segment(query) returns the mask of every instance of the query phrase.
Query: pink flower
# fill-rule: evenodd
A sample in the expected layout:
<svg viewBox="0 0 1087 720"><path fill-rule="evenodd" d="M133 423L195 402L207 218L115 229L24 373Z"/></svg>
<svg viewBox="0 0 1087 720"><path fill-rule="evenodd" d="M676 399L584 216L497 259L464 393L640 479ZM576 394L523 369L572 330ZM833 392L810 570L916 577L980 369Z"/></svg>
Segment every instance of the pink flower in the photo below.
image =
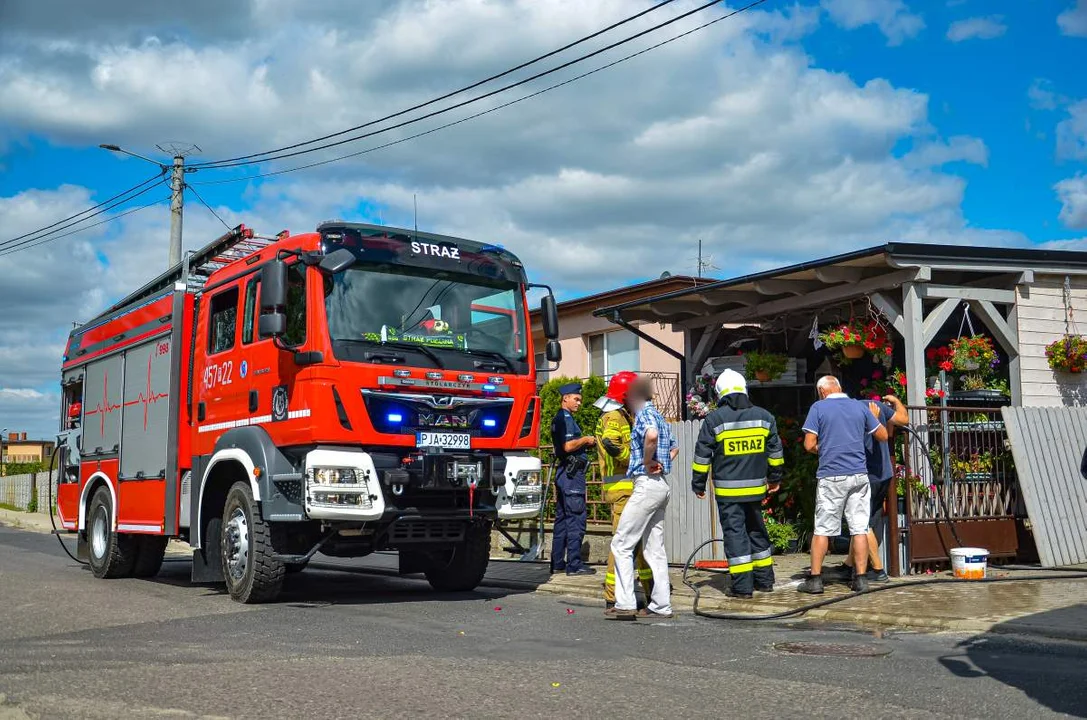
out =
<svg viewBox="0 0 1087 720"><path fill-rule="evenodd" d="M875 370L872 374L872 378L875 380L880 380L883 376L883 372L879 370Z"/></svg>

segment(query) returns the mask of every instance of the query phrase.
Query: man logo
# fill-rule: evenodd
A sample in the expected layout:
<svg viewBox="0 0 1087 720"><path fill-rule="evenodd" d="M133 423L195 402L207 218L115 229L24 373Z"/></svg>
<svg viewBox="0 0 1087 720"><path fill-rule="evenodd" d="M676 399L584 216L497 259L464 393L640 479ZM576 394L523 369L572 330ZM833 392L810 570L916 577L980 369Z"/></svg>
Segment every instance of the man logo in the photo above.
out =
<svg viewBox="0 0 1087 720"><path fill-rule="evenodd" d="M419 413L419 425L426 427L464 429L470 427L470 422L468 416L464 415L429 413Z"/></svg>

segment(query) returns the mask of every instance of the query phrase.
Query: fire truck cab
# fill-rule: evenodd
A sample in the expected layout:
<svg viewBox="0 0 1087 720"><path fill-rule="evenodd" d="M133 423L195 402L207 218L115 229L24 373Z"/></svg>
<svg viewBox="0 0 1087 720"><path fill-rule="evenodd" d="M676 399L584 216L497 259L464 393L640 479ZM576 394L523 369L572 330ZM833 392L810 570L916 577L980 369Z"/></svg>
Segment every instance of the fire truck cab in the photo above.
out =
<svg viewBox="0 0 1087 720"><path fill-rule="evenodd" d="M541 508L541 465L536 456L540 409L526 291L530 287L520 260L498 245L374 225L329 221L308 234L261 237L241 225L72 333L63 363L62 467L57 506L64 528L78 534L79 551L99 578L157 574L169 538L185 539L193 549L193 581L224 582L233 598L244 603L275 599L286 573L301 570L316 553L350 558L388 549L399 551L401 573L423 573L438 590L455 591L476 588L488 565L491 528L496 521L533 517ZM555 300L547 288L542 304L548 361L559 360Z"/></svg>

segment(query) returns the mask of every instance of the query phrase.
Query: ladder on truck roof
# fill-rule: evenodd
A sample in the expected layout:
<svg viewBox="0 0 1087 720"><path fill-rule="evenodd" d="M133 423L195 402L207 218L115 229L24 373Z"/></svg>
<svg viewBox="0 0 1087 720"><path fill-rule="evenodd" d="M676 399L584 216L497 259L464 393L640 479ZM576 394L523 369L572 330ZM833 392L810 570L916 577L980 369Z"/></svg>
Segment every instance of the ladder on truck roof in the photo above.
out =
<svg viewBox="0 0 1087 720"><path fill-rule="evenodd" d="M104 313L109 314L172 287L184 279L189 292L198 292L203 288L211 274L231 263L256 253L274 243L278 238L258 235L244 225L239 225L175 265L164 273L118 302Z"/></svg>

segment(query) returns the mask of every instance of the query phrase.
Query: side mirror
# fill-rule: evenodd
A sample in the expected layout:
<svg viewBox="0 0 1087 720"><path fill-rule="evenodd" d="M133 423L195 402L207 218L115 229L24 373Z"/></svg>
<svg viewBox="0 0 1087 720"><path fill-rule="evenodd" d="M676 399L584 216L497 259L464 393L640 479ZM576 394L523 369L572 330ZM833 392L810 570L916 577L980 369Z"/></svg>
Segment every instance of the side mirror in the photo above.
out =
<svg viewBox="0 0 1087 720"><path fill-rule="evenodd" d="M259 334L262 339L267 338L278 338L286 334L287 319L285 314L281 312L272 312L263 314L259 317Z"/></svg>
<svg viewBox="0 0 1087 720"><path fill-rule="evenodd" d="M556 302L554 296L549 294L543 297L541 301L541 309L542 327L545 338L549 340L557 340L559 334L558 315Z"/></svg>
<svg viewBox="0 0 1087 720"><path fill-rule="evenodd" d="M341 248L323 257L318 266L319 270L329 275L334 275L344 271L356 263L356 256L349 250L345 248Z"/></svg>
<svg viewBox="0 0 1087 720"><path fill-rule="evenodd" d="M286 306L287 298L287 266L282 260L271 260L262 268L261 275L260 302L262 315L268 313L279 311Z"/></svg>
<svg viewBox="0 0 1087 720"><path fill-rule="evenodd" d="M556 340L548 340L545 350L545 356L548 362L555 363L561 362L562 354L561 344Z"/></svg>

